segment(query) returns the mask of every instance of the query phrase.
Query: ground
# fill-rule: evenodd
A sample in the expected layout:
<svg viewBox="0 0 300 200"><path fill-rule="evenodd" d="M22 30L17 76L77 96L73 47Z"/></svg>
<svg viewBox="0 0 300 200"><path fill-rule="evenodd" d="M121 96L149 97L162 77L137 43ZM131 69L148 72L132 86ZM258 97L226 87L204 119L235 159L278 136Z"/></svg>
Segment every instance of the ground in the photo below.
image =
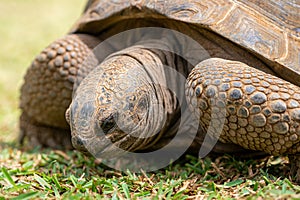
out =
<svg viewBox="0 0 300 200"><path fill-rule="evenodd" d="M133 173L129 171L122 173L109 169L93 159L74 151L63 152L36 148L27 152L16 144L18 132L18 118L20 114L18 106L19 89L22 83L22 78L33 57L49 43L65 34L79 16L84 5L84 1L78 0L53 0L49 1L35 0L0 0L0 42L1 46L0 51L0 200L13 198L18 199L92 199L96 198L129 199L259 199L300 199L300 187L292 182L289 176L282 176L290 169L286 157L268 157L255 160L239 160L228 155L200 160L188 155L164 169L150 173Z"/></svg>

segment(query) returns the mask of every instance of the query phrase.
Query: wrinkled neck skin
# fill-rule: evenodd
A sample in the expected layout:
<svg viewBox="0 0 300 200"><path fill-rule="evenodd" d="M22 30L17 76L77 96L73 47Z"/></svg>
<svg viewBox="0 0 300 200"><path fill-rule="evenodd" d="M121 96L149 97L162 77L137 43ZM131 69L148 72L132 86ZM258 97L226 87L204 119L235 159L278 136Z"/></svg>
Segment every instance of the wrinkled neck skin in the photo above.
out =
<svg viewBox="0 0 300 200"><path fill-rule="evenodd" d="M165 139L166 143L173 137L180 122L180 107L178 98L184 98L184 83L177 83L176 76L166 69L180 67L183 63L179 58L175 58L173 54L169 52L156 49L151 49L145 48L145 44L138 44L118 52L111 55L103 62L83 80L77 89L68 113L72 136L72 140L74 147L82 151L88 151L92 154L102 157L107 157L116 156L127 151L134 152L132 151L144 150L154 146L158 148L165 145L161 141ZM156 43L162 45L162 40L149 40L152 45ZM177 87L172 92L169 88L170 84ZM180 72L186 77L188 70ZM168 48L167 44L164 48Z"/></svg>
<svg viewBox="0 0 300 200"><path fill-rule="evenodd" d="M123 62L119 65L120 69L115 70L107 66L107 70L117 74L114 77L116 87L120 83L122 87L112 89L117 94L113 100L113 106L117 113L117 126L119 131L112 132L112 136L115 134L120 135L120 130L124 136L124 142L119 146L125 150L132 151L146 149L158 141L170 127L170 123L176 111L178 113L178 102L175 96L168 88L168 75L164 69L167 61L173 59L172 55L158 50L150 50L141 45L136 45L131 47L110 56L108 59L114 63ZM118 140L113 142L118 145ZM111 84L105 84L106 87Z"/></svg>

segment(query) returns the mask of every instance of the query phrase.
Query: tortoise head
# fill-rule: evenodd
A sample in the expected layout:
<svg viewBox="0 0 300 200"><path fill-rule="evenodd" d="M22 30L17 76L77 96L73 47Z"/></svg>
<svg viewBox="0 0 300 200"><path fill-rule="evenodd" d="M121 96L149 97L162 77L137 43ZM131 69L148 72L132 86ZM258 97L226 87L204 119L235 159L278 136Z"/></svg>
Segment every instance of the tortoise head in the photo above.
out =
<svg viewBox="0 0 300 200"><path fill-rule="evenodd" d="M113 56L102 63L91 72L80 84L76 90L69 108L66 113L66 117L71 127L72 142L74 147L80 151L84 152L88 152L95 156L103 158L103 157L117 155L123 152L139 150L145 147L155 139L154 135L159 132L164 123L165 111L161 107L160 91L155 85L151 84L151 79L141 64L136 60L129 56Z"/></svg>

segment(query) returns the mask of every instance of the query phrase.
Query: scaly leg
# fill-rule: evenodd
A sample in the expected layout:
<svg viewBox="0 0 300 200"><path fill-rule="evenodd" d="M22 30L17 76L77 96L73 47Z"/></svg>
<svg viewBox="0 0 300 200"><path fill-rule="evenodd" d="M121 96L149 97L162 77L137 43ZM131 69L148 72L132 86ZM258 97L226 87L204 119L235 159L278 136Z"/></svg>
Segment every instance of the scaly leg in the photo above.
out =
<svg viewBox="0 0 300 200"><path fill-rule="evenodd" d="M190 103L190 107L200 118L200 123L205 130L212 130L209 134L224 143L231 143L236 144L248 149L265 152L272 155L294 155L300 152L300 128L299 124L300 120L300 88L288 82L277 77L258 70L240 62L232 61L216 58L212 58L201 62L193 69L189 76L188 81L187 92ZM297 169L293 170L299 179L299 163L292 163ZM291 162L296 162L297 159L293 159L294 156L291 156ZM194 102L191 97L196 97Z"/></svg>
<svg viewBox="0 0 300 200"><path fill-rule="evenodd" d="M76 35L74 34L65 36L65 37L54 42L42 51L33 61L24 78L25 81L21 89L20 105L22 112L20 119L20 142L23 143L25 138L28 139L29 144L32 148L37 145L48 146L54 148L72 148L70 140L70 133L69 126L65 119L65 112L71 101L73 86L75 79L85 76L93 65L81 67L82 63L91 51L92 48L97 45L100 41L96 38L92 36L81 34Z"/></svg>

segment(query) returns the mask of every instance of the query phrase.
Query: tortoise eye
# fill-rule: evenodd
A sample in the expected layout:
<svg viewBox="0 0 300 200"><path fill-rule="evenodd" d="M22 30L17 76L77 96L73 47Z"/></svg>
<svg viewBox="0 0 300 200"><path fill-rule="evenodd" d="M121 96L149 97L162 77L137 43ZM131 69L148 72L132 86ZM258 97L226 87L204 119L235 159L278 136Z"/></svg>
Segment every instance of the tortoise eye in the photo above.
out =
<svg viewBox="0 0 300 200"><path fill-rule="evenodd" d="M102 121L101 122L100 126L104 133L106 134L112 131L116 128L116 123L115 118L117 117L113 114L111 114L111 115Z"/></svg>

